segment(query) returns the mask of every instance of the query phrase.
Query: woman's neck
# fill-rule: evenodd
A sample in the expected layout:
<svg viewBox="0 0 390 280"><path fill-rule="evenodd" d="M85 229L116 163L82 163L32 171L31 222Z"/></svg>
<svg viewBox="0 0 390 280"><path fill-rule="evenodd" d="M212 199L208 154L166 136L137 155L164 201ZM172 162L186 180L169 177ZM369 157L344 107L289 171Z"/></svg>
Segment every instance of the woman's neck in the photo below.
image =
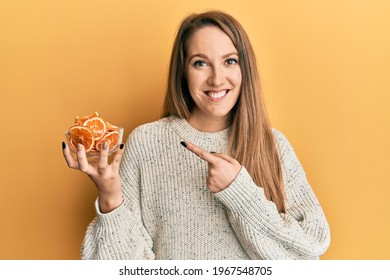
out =
<svg viewBox="0 0 390 280"><path fill-rule="evenodd" d="M191 117L187 119L187 121L191 126L200 131L205 132L216 132L221 131L225 129L229 126L228 121L226 117L216 118L210 118L206 116L201 116L197 115L196 118L193 114Z"/></svg>

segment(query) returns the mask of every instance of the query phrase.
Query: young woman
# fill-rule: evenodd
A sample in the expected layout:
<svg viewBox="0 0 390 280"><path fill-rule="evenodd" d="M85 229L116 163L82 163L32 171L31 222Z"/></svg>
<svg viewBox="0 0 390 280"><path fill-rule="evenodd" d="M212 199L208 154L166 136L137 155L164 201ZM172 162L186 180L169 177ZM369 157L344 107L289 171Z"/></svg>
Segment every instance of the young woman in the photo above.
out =
<svg viewBox="0 0 390 280"><path fill-rule="evenodd" d="M181 24L172 51L163 119L137 127L130 135L125 146L121 145L112 162L108 163L107 148L102 150L98 162L91 165L87 160L83 146L79 145L76 160L72 157L68 146L63 144L64 155L69 167L81 170L92 179L98 190L96 205L97 216L88 228L81 251L81 259L318 259L328 248L330 241L329 226L320 205L290 144L282 134L271 127L262 98L254 53L246 33L238 22L228 14L216 11L190 15Z"/></svg>

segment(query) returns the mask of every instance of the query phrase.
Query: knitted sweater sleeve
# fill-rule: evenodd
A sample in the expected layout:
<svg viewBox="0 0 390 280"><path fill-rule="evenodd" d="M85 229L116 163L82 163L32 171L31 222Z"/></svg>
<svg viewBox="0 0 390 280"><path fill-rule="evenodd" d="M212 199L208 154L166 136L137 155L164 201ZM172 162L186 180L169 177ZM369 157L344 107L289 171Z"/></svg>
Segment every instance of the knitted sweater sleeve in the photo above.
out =
<svg viewBox="0 0 390 280"><path fill-rule="evenodd" d="M81 259L154 259L154 254L152 250L152 239L143 225L140 208L139 189L139 169L137 165L138 145L134 144L137 140L134 131L129 137L121 164L120 173L123 183L123 193L124 199L122 204L114 210L106 214L100 212L97 199L95 204L96 212L96 216L89 226L86 233L81 249Z"/></svg>
<svg viewBox="0 0 390 280"><path fill-rule="evenodd" d="M255 184L247 170L243 167L234 182L226 189L215 194L220 201L226 206L230 222L238 238L251 259L317 259L328 249L330 242L330 233L329 226L322 209L308 182L302 167L287 139L279 131L273 131L279 146L279 151L284 170L284 188L286 196L286 214L280 214L277 210L276 205L265 197L263 190Z"/></svg>

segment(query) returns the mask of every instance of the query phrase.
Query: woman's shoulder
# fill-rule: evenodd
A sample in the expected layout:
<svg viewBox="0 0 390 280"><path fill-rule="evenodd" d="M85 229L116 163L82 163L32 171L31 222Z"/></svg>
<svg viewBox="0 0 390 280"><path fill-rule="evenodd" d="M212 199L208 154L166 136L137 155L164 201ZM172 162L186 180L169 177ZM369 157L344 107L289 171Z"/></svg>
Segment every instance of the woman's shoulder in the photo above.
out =
<svg viewBox="0 0 390 280"><path fill-rule="evenodd" d="M146 133L150 131L156 130L160 130L161 128L165 128L169 125L170 121L170 117L166 117L157 120L145 123L138 126L134 129L132 133Z"/></svg>
<svg viewBox="0 0 390 280"><path fill-rule="evenodd" d="M283 132L275 128L272 128L272 131L274 139L278 149L279 153L282 158L289 154L293 153L294 155L294 150L290 142Z"/></svg>
<svg viewBox="0 0 390 280"><path fill-rule="evenodd" d="M279 130L275 128L272 128L272 131L274 139L279 146L282 144L289 144L287 137Z"/></svg>
<svg viewBox="0 0 390 280"><path fill-rule="evenodd" d="M131 132L129 136L129 139L134 140L141 140L146 138L155 137L156 135L160 135L167 131L167 129L170 123L170 119L171 118L167 117L166 118L162 118L158 120L153 121L142 124L134 128Z"/></svg>
<svg viewBox="0 0 390 280"><path fill-rule="evenodd" d="M276 129L273 129L273 133L275 141L277 145L278 152L281 160L285 168L286 172L295 173L298 169L303 175L304 173L299 160L297 156L295 151L290 142L287 138L283 133Z"/></svg>

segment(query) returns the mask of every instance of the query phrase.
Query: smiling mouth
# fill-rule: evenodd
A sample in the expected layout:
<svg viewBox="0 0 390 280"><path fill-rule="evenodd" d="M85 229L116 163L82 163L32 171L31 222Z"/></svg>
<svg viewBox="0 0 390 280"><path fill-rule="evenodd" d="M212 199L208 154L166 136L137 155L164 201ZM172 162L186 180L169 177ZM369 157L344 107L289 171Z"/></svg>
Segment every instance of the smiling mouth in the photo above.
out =
<svg viewBox="0 0 390 280"><path fill-rule="evenodd" d="M214 99L220 99L227 95L230 90L222 90L218 91L205 91L205 94L210 97Z"/></svg>

